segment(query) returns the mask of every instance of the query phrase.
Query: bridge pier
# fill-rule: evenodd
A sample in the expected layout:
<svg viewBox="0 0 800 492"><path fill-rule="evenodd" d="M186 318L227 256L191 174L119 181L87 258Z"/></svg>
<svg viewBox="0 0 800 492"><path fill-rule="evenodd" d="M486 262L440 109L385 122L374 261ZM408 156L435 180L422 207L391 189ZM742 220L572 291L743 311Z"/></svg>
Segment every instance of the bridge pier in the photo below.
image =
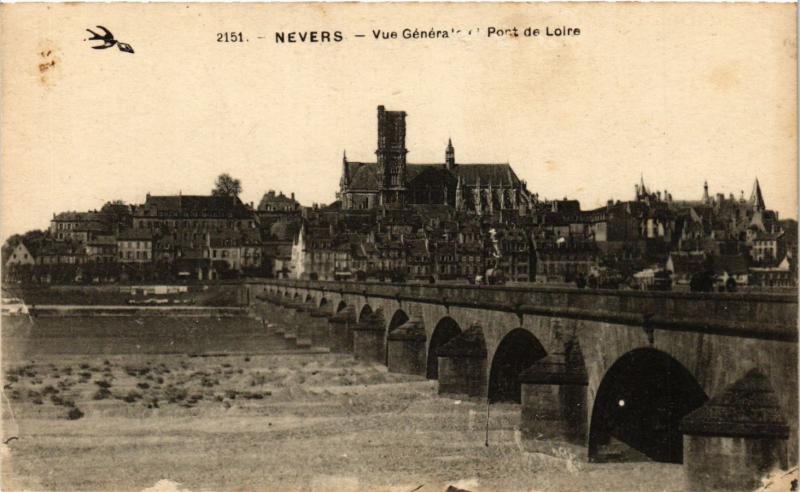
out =
<svg viewBox="0 0 800 492"><path fill-rule="evenodd" d="M346 352L351 353L353 350L353 331L352 326L354 322L354 316L351 308L348 307L337 313L328 320L328 331L331 351L336 352Z"/></svg>
<svg viewBox="0 0 800 492"><path fill-rule="evenodd" d="M684 450L683 460L687 490L751 491L761 486L761 478L774 469L779 468L785 471L788 467L787 446L789 427L783 415L777 398L766 377L755 368L721 393L687 416L681 422Z"/></svg>
<svg viewBox="0 0 800 492"><path fill-rule="evenodd" d="M375 313L371 313L365 319L358 323L353 328L353 349L354 357L358 360L385 363L385 359L386 355L385 346L383 321L381 317L375 316Z"/></svg>
<svg viewBox="0 0 800 492"><path fill-rule="evenodd" d="M588 378L579 349L564 351L567 353L553 353L538 361L520 375L522 402L520 421L520 428L527 448L532 451L547 452L552 449L554 442L571 447L575 447L576 454L585 454L585 447L587 440L587 392Z"/></svg>
<svg viewBox="0 0 800 492"><path fill-rule="evenodd" d="M438 394L443 395L451 394L478 397L486 396L487 353L482 330L477 326L473 326L441 347L438 352Z"/></svg>
<svg viewBox="0 0 800 492"><path fill-rule="evenodd" d="M294 335L295 345L299 348L310 348L312 344L310 326L306 318L305 314L307 314L308 308L305 304L306 303L298 302L293 304L291 309L294 311L290 317L288 325L292 335ZM287 329L287 335L291 334Z"/></svg>
<svg viewBox="0 0 800 492"><path fill-rule="evenodd" d="M289 300L277 294L274 307L274 317L275 315L274 324L275 324L274 333L278 336L284 337L289 329L288 320L291 314L290 307L289 309L290 304Z"/></svg>
<svg viewBox="0 0 800 492"><path fill-rule="evenodd" d="M311 332L312 344L315 346L324 347L329 345L328 332L328 320L330 316L328 314L323 308L315 308L310 311L311 321Z"/></svg>
<svg viewBox="0 0 800 492"><path fill-rule="evenodd" d="M284 337L285 330L284 326L285 326L283 309L273 298L267 306L265 317L267 326L266 329L269 335L275 342L278 348L283 349L291 348Z"/></svg>
<svg viewBox="0 0 800 492"><path fill-rule="evenodd" d="M387 348L388 356L388 368L390 372L422 376L426 375L426 352L425 348L426 336L424 327L420 321L412 319L388 334Z"/></svg>

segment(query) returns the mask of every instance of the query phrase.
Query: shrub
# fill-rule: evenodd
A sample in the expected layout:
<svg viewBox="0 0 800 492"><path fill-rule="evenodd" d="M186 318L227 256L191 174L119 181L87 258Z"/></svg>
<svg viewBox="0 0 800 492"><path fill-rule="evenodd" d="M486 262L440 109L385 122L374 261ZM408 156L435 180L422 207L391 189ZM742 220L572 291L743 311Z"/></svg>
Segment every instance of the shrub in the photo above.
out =
<svg viewBox="0 0 800 492"><path fill-rule="evenodd" d="M168 386L165 391L165 396L170 403L175 403L182 400L186 398L188 394L187 390L173 386Z"/></svg>
<svg viewBox="0 0 800 492"><path fill-rule="evenodd" d="M131 390L124 398L123 396L123 401L124 401L128 403L133 403L137 400L142 398L142 395L138 392Z"/></svg>
<svg viewBox="0 0 800 492"><path fill-rule="evenodd" d="M72 420L76 420L81 418L85 415L84 414L81 410L76 407L74 407L68 412L67 417L68 419Z"/></svg>
<svg viewBox="0 0 800 492"><path fill-rule="evenodd" d="M93 399L96 400L102 400L111 397L111 393L107 388L103 387L102 387L94 394Z"/></svg>
<svg viewBox="0 0 800 492"><path fill-rule="evenodd" d="M145 389L149 389L150 387L150 385L148 383L144 382L139 382L141 383L137 383L137 387L144 390Z"/></svg>
<svg viewBox="0 0 800 492"><path fill-rule="evenodd" d="M98 380L100 381L95 381L95 384L101 388L102 388L106 389L111 387L112 386L110 382L106 380Z"/></svg>
<svg viewBox="0 0 800 492"><path fill-rule="evenodd" d="M56 394L60 391L51 385L47 385L42 389L41 394L43 395L52 394Z"/></svg>

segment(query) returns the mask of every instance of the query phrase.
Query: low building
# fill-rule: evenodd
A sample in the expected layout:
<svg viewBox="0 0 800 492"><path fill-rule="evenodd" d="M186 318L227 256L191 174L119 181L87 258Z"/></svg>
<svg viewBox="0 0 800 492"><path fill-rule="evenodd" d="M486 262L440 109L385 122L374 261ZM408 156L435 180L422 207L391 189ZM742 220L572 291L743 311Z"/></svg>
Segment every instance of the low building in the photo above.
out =
<svg viewBox="0 0 800 492"><path fill-rule="evenodd" d="M116 262L118 258L117 253L117 241L115 237L111 235L101 235L89 240L86 246L86 250L87 260L98 263L109 263Z"/></svg>
<svg viewBox="0 0 800 492"><path fill-rule="evenodd" d="M121 233L116 239L118 257L118 261L122 263L147 263L153 261L153 233L147 229L129 229Z"/></svg>
<svg viewBox="0 0 800 492"><path fill-rule="evenodd" d="M706 257L705 253L695 253L673 252L669 255L664 269L669 272L671 276L674 285L689 285L693 275L703 271L705 267Z"/></svg>
<svg viewBox="0 0 800 492"><path fill-rule="evenodd" d="M33 265L36 263L36 259L29 248L21 240L14 249L9 256L5 266L8 267L18 265Z"/></svg>

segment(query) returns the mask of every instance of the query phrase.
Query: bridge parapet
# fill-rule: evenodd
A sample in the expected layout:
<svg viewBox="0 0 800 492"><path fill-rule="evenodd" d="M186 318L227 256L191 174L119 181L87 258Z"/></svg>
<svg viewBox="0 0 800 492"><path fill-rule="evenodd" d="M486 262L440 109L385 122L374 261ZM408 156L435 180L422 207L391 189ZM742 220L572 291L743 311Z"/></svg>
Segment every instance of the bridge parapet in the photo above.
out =
<svg viewBox="0 0 800 492"><path fill-rule="evenodd" d="M423 284L391 284L372 282L349 282L270 279L250 283L289 288L396 300L512 312L521 316L526 314L565 317L637 325L669 330L685 330L796 342L798 307L796 296L784 294L651 292L535 286L531 287L507 286L482 286Z"/></svg>

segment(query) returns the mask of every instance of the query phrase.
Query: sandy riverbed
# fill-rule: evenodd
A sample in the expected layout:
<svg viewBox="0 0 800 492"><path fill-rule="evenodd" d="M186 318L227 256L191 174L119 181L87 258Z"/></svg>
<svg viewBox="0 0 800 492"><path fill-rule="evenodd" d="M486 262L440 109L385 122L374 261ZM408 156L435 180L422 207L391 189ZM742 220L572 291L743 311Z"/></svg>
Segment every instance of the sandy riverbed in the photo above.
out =
<svg viewBox="0 0 800 492"><path fill-rule="evenodd" d="M3 422L5 437L19 437L2 446L4 490L140 490L156 486L184 490L444 490L449 484L476 491L497 490L648 490L682 490L682 467L668 464L592 464L554 448L553 456L523 452L516 429L520 406L508 404L492 405L489 420L489 447L485 446L486 406L481 402L438 397L434 381L389 373L382 365L356 362L349 355L324 353L292 353L278 339L254 335L250 326L238 343L236 330L226 326L225 354L199 350L193 355L148 353L128 342L120 351L107 344L102 354L88 346L86 355L80 354L80 340L64 340L65 351L42 330L38 346L31 331L5 331L4 359L5 380ZM96 325L87 340L103 339ZM73 335L80 335L80 327L71 326Z"/></svg>

